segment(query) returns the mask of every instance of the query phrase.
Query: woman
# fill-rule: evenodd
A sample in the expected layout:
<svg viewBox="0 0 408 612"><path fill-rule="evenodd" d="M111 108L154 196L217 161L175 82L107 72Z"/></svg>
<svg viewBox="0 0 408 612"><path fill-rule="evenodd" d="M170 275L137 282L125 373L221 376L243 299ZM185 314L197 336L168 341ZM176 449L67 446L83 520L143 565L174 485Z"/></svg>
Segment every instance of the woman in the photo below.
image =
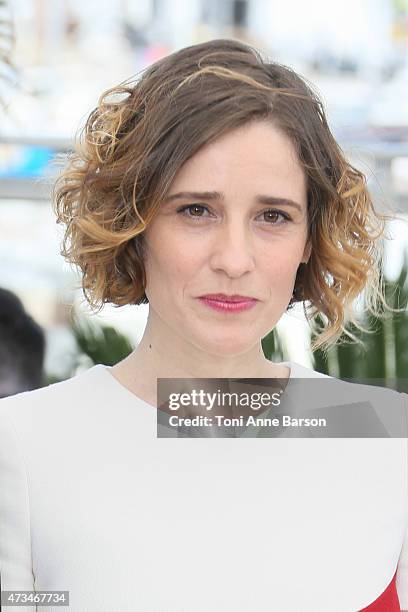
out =
<svg viewBox="0 0 408 612"><path fill-rule="evenodd" d="M380 285L380 242L387 218L374 211L363 175L348 163L329 130L321 102L307 84L290 68L263 59L253 48L234 40L215 40L180 50L151 65L136 82L105 92L86 124L82 142L57 183L55 193L56 218L66 226L62 254L81 269L84 294L92 306L150 303L145 335L130 356L111 368L99 364L66 381L1 401L1 573L3 589L68 590L73 612L152 611L339 611L408 609L408 560L407 439L249 439L238 442L222 439L169 440L157 438L157 378L260 378L264 379L329 378L293 362L273 363L264 357L260 341L296 302L310 302L305 312L312 322L318 313L325 319L313 346L327 348L339 340L353 316L350 304L365 290L368 311L378 313L378 302L384 302ZM395 401L406 410L406 395L377 387L378 404Z"/></svg>

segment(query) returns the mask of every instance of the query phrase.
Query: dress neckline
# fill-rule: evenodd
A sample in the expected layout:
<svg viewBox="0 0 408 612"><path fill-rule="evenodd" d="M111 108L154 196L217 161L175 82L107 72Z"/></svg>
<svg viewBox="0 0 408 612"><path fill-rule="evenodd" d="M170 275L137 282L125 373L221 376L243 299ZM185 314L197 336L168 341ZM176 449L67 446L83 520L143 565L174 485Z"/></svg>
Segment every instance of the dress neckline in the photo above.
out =
<svg viewBox="0 0 408 612"><path fill-rule="evenodd" d="M151 409L157 410L157 407L144 400L131 391L116 378L111 371L113 367L103 364L95 364L86 372L94 372L103 375L108 382L110 386L120 392L123 396L129 400L140 402L143 405ZM289 381L298 376L302 376L302 370L309 369L293 361L283 361L275 365L285 366L289 367L290 372L287 380Z"/></svg>

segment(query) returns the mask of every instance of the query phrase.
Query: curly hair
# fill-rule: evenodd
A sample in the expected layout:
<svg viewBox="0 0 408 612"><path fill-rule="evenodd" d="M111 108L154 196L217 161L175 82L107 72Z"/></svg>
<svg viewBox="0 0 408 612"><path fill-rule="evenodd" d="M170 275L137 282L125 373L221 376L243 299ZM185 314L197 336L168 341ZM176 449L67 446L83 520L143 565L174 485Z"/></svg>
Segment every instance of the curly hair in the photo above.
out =
<svg viewBox="0 0 408 612"><path fill-rule="evenodd" d="M375 211L364 174L350 164L330 131L322 102L310 84L289 67L263 58L258 50L240 41L219 39L184 48L163 58L141 71L138 76L104 92L85 123L75 146L54 186L53 199L57 222L66 225L60 254L82 270L82 290L91 307L101 309L104 303L122 305L148 303L144 289L146 282L143 260L143 233L157 212L179 168L205 144L225 133L252 120L269 120L291 139L307 178L307 201L308 235L312 248L308 262L299 266L288 310L297 302L302 302L307 322L324 321L312 344L312 350L322 347L325 351L344 334L359 342L347 327L348 320L364 331L351 307L358 296L364 295L367 311L381 317L380 306L390 309L385 300L382 283L383 236L389 216Z"/></svg>

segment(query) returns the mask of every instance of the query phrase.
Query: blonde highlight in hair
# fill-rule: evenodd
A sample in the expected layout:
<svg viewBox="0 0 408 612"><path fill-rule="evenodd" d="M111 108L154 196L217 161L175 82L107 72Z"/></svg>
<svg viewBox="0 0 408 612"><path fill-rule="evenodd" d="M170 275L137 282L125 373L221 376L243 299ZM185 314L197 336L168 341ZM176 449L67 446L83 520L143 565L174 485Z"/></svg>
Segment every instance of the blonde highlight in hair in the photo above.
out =
<svg viewBox="0 0 408 612"><path fill-rule="evenodd" d="M348 162L329 129L321 100L306 81L288 67L263 59L257 50L239 41L220 39L188 47L163 58L147 68L136 81L123 83L104 92L87 120L73 154L68 160L54 187L54 206L58 222L66 225L61 254L82 271L82 290L92 308L100 309L107 302L117 305L148 303L144 289L146 282L144 266L144 232L157 213L177 172L185 162L203 146L221 135L252 121L269 121L280 129L292 140L307 178L308 192L308 238L312 247L309 261L299 267L289 309L297 302L303 302L306 319L313 325L321 314L325 322L312 343L312 350L319 348L326 350L343 336L359 341L346 327L350 321L364 332L351 306L361 294L365 296L367 310L376 316L382 316L382 308L393 310L386 304L382 286L382 242L387 222L392 216L375 211L367 186L365 176Z"/></svg>

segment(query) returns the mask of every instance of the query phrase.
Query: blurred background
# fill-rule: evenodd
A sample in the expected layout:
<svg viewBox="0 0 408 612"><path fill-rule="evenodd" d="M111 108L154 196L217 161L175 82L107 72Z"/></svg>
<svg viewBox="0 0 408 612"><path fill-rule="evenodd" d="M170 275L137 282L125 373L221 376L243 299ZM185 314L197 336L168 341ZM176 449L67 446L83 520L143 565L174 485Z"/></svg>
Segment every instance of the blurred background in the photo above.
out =
<svg viewBox="0 0 408 612"><path fill-rule="evenodd" d="M17 295L27 315L43 329L45 343L43 384L66 378L95 363L112 364L127 355L142 337L149 306L105 307L99 315L91 315L80 289L80 276L58 255L62 231L56 225L50 203L50 188L57 169L53 161L71 149L73 138L83 124L102 91L126 79L164 55L182 47L213 38L236 38L255 45L273 60L289 65L312 83L324 101L331 129L351 162L365 173L377 208L396 212L396 219L390 224L384 264L389 302L406 310L383 321L369 321L374 333L362 337L366 349L356 346L332 347L327 357L310 349L310 331L300 306L287 313L263 342L265 354L275 360L292 360L339 377L367 376L387 379L408 378L407 254L408 250L408 0L312 0L306 3L301 0L86 0L0 0L1 110L0 137L0 287ZM0 305L0 322L4 328L11 327Z"/></svg>

